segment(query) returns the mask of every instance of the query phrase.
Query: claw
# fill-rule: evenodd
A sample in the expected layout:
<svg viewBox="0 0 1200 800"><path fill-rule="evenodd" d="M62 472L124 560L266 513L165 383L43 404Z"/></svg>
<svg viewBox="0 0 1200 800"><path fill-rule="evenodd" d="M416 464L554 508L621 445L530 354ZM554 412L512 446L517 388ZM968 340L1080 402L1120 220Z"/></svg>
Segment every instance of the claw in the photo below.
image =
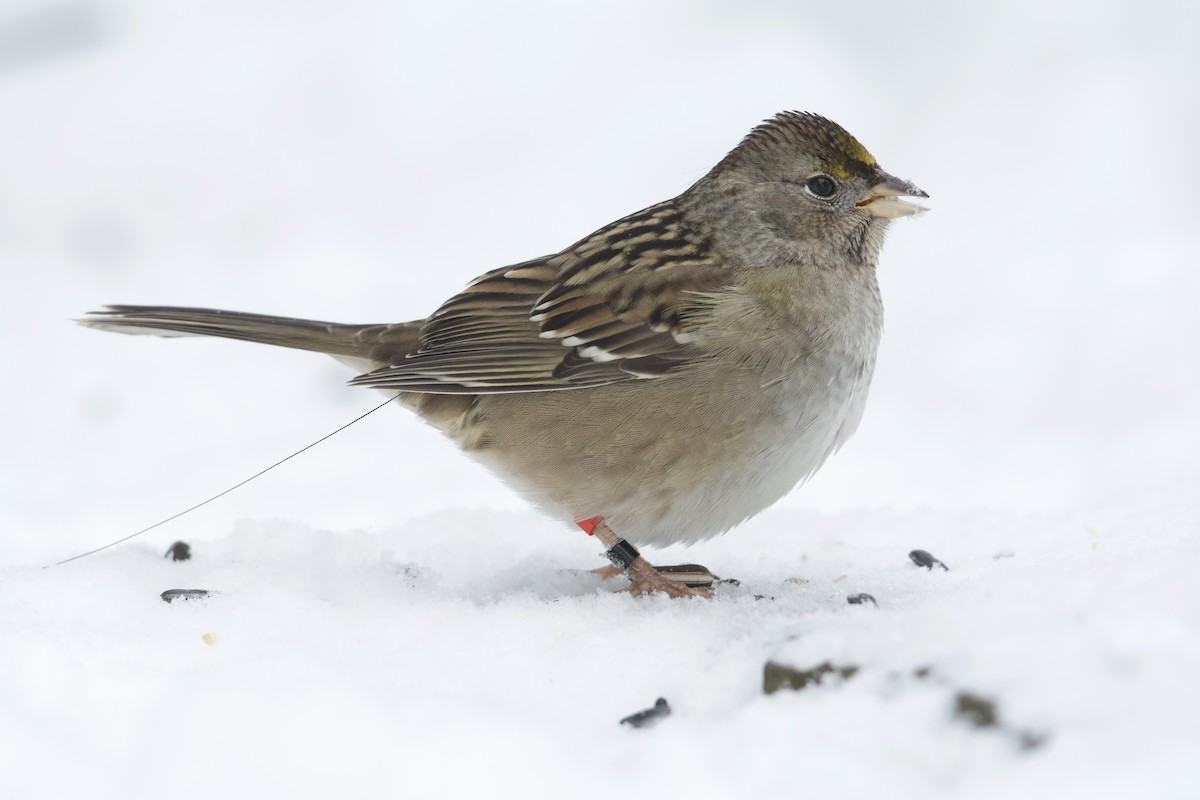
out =
<svg viewBox="0 0 1200 800"><path fill-rule="evenodd" d="M614 578L623 576L625 574L623 570L615 565L609 565L597 568L589 571L593 574L598 576L604 580L609 580Z"/></svg>

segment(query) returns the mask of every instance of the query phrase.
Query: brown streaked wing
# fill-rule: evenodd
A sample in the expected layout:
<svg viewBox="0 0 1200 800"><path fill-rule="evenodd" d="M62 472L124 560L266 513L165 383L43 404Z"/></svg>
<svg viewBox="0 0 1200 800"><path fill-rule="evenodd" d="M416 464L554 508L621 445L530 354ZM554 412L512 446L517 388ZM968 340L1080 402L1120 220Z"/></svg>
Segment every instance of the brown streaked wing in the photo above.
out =
<svg viewBox="0 0 1200 800"><path fill-rule="evenodd" d="M634 358L670 353L687 344L685 313L695 302L695 293L712 291L724 283L729 274L721 267L709 241L688 226L675 201L669 201L636 213L585 239L557 258L562 264L557 282L537 301L531 318L541 326L541 336L556 337L577 348L581 356L600 361Z"/></svg>
<svg viewBox="0 0 1200 800"><path fill-rule="evenodd" d="M719 265L710 243L687 225L674 200L633 214L595 233L557 255L487 272L437 310L421 329L419 350L389 366L354 379L355 384L408 391L446 393L485 393L571 389L660 376L696 357L687 332L687 315L699 293L712 291L724 283L729 273Z"/></svg>

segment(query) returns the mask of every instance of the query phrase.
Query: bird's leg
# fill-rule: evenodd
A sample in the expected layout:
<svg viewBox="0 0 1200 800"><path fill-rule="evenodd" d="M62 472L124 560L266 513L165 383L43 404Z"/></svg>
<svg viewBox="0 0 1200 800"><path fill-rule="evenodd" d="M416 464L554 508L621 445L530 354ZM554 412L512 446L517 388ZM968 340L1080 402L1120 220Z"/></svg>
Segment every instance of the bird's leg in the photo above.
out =
<svg viewBox="0 0 1200 800"><path fill-rule="evenodd" d="M588 519L577 520L577 524L590 535L594 535L606 548L606 554L616 567L623 571L632 583L626 590L635 595L640 595L661 592L671 597L712 597L712 590L706 587L691 587L671 579L660 573L641 556L635 548L619 536L604 522L602 516Z"/></svg>

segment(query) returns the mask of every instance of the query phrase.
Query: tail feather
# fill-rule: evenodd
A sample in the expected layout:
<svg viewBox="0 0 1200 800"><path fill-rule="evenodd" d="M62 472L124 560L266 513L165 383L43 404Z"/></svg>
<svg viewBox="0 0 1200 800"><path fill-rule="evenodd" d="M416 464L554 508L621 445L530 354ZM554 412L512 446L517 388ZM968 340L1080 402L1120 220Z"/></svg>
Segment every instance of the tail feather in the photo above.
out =
<svg viewBox="0 0 1200 800"><path fill-rule="evenodd" d="M145 334L163 336L212 336L319 352L342 358L361 359L382 364L389 364L415 351L419 344L419 333L424 321L393 324L354 325L212 309L159 306L110 305L76 321L87 327L128 334Z"/></svg>

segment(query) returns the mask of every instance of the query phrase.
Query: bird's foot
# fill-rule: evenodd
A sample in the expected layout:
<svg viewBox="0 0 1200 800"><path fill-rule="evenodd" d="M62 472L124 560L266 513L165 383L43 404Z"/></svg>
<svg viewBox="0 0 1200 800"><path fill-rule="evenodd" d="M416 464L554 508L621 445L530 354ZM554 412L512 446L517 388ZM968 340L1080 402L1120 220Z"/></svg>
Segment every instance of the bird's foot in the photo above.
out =
<svg viewBox="0 0 1200 800"><path fill-rule="evenodd" d="M630 577L631 585L621 590L637 596L661 591L673 597L686 596L712 596L712 586L721 580L701 565L691 564L668 566L652 566L647 564L654 574L646 578L636 578L614 564L589 571L605 580L621 577Z"/></svg>
<svg viewBox="0 0 1200 800"><path fill-rule="evenodd" d="M647 562L632 545L617 535L600 516L576 521L586 533L594 536L606 546L606 555L614 563L610 566L596 569L592 572L607 580L623 573L632 583L622 591L638 596L660 592L672 597L713 597L711 586L718 580L706 567L693 564L656 568Z"/></svg>
<svg viewBox="0 0 1200 800"><path fill-rule="evenodd" d="M631 583L623 590L635 596L641 596L660 592L672 598L695 597L713 597L713 589L707 585L690 585L680 580L671 579L668 573L661 572L640 556L624 571Z"/></svg>

